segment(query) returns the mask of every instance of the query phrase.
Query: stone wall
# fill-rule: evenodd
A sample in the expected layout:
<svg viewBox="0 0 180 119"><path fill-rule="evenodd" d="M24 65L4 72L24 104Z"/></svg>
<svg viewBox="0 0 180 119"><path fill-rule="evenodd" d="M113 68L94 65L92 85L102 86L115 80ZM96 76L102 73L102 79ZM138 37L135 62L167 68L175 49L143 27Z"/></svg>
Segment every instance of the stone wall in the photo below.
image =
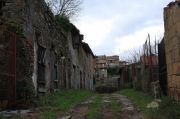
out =
<svg viewBox="0 0 180 119"><path fill-rule="evenodd" d="M179 17L180 11L180 7L177 2L172 2L168 7L164 8L164 13L165 31L165 45L166 59L167 65L168 83L168 92L169 96L173 97L174 98L179 101L180 101L180 15Z"/></svg>
<svg viewBox="0 0 180 119"><path fill-rule="evenodd" d="M94 89L94 85L93 81L94 71L93 60L94 56L88 44L85 43L81 40L83 40L83 36L80 34L78 29L76 28L69 32L68 43L69 46L68 49L70 53L70 61L71 59L69 66L71 67L69 71L71 75L70 78L68 78L67 82L69 82L68 88L83 89L88 89L92 90Z"/></svg>
<svg viewBox="0 0 180 119"><path fill-rule="evenodd" d="M93 89L93 68L92 63L93 55L92 51L88 51L83 47L82 36L79 31L76 27L72 25L73 29L65 32L62 28L58 26L54 16L43 0L5 0L5 5L3 2L3 6L0 10L0 18L6 21L12 21L18 24L22 29L21 34L20 32L22 38L18 38L18 42L25 52L25 58L21 57L18 60L20 68L25 67L27 63L31 65L25 68L30 71L28 75L22 73L18 73L19 69L16 70L19 77L17 80L22 80L27 81L32 83L36 93L40 92L45 93L53 91L57 89L64 88L80 88ZM33 59L29 61L25 61L25 64L22 63L24 59L28 59L29 56ZM19 50L18 53L22 52L22 50Z"/></svg>
<svg viewBox="0 0 180 119"><path fill-rule="evenodd" d="M55 20L53 15L43 0L36 1L28 0L7 0L5 6L3 7L2 18L11 21L13 21L20 25L23 29L21 34L24 38L25 39L20 39L16 42L27 42L31 47L31 49L29 50L27 46L23 46L26 53L32 56L33 58L34 59L30 62L25 62L33 65L27 69L32 71L30 75L28 75L27 79L23 80L31 79L34 85L35 91L38 92L48 92L58 87L60 80L59 82L61 72L57 69L62 66L61 65L61 56L66 54L64 46L66 45L65 41L65 36L64 38L61 29L56 28ZM23 61L24 58L18 59L22 61ZM25 74L21 74L22 76L20 77L25 77L22 75L27 75ZM61 45L64 43L65 45ZM30 50L33 50L33 52L31 51Z"/></svg>

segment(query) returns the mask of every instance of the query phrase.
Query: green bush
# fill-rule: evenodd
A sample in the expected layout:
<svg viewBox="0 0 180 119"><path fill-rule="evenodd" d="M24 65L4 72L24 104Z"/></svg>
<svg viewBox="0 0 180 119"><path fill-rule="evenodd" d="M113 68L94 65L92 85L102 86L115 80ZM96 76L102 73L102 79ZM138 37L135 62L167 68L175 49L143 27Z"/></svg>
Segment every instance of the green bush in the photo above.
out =
<svg viewBox="0 0 180 119"><path fill-rule="evenodd" d="M61 15L56 15L55 18L57 25L62 28L66 31L76 31L74 32L79 33L79 30L70 22L69 18L65 17L67 16Z"/></svg>
<svg viewBox="0 0 180 119"><path fill-rule="evenodd" d="M119 75L119 70L121 70L117 67L113 67L115 68L108 68L107 71L108 75L111 76L115 75Z"/></svg>
<svg viewBox="0 0 180 119"><path fill-rule="evenodd" d="M118 90L117 89L117 88L109 84L100 84L96 86L96 92L101 93L111 93Z"/></svg>
<svg viewBox="0 0 180 119"><path fill-rule="evenodd" d="M180 119L180 104L179 104L170 98L167 98L167 97L161 100L163 101L161 102L159 107L160 115L162 115L165 117L163 118L172 119Z"/></svg>

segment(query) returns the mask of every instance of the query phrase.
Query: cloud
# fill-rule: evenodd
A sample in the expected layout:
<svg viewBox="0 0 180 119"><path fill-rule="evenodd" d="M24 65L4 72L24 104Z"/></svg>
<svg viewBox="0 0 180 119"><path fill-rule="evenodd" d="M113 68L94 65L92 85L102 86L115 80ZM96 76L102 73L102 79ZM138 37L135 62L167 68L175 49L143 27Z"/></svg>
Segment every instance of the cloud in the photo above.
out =
<svg viewBox="0 0 180 119"><path fill-rule="evenodd" d="M77 24L78 28L82 31L80 32L85 35L84 37L84 41L88 43L90 44L88 45L90 45L92 49L96 49L97 48L105 41L107 37L111 32L113 28L113 25L114 19L108 19L104 20L90 17L88 16L87 16L83 17L82 23L81 21L78 25Z"/></svg>
<svg viewBox="0 0 180 119"><path fill-rule="evenodd" d="M145 42L148 35L149 33L151 37L151 40L152 42L155 41L155 37L157 41L160 38L162 38L164 29L163 30L163 25L152 25L150 26L146 26L130 34L120 37L115 38L116 45L113 51L114 51L114 54L118 54L123 57L127 55L129 52L129 50L132 50L142 47L142 46Z"/></svg>
<svg viewBox="0 0 180 119"><path fill-rule="evenodd" d="M96 1L98 0L84 0L84 10L82 15L78 22L76 22L77 27L79 28L82 34L84 34L85 41L88 43L94 52L94 54L100 55L104 54L108 55L119 54L123 55L123 52L127 52L130 48L131 49L138 47L144 43L146 38L149 32L151 34L152 38L160 36L162 37L164 31L163 30L164 26L163 25L163 8L172 0L165 0L161 1L153 0L149 1L139 0L124 1L118 0L109 1L111 0Z"/></svg>

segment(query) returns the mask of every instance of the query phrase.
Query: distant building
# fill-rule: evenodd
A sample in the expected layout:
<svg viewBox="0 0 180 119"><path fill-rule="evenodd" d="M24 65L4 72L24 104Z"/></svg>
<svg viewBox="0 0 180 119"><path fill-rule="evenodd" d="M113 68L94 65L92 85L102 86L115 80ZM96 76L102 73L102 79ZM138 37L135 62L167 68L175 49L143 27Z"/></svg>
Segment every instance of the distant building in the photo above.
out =
<svg viewBox="0 0 180 119"><path fill-rule="evenodd" d="M129 63L126 61L119 61L119 67L123 67Z"/></svg>
<svg viewBox="0 0 180 119"><path fill-rule="evenodd" d="M103 80L107 78L107 58L104 54L103 56L96 56L95 59L95 74L96 80Z"/></svg>
<svg viewBox="0 0 180 119"><path fill-rule="evenodd" d="M120 65L119 56L115 55L113 56L109 56L104 55L100 56L96 56L95 59L95 66L94 64L95 68L95 76L96 80L103 80L107 79L108 74L107 73L107 69L110 68L119 67Z"/></svg>
<svg viewBox="0 0 180 119"><path fill-rule="evenodd" d="M107 56L106 61L107 59L107 64L108 68L117 67L119 67L119 56L115 55L113 56Z"/></svg>

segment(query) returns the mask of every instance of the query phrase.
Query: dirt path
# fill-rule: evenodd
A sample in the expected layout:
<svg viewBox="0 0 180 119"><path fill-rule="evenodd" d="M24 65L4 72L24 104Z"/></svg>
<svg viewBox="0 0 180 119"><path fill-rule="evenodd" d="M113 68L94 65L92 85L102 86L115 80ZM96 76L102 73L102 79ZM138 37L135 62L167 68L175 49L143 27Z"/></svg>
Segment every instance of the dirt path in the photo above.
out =
<svg viewBox="0 0 180 119"><path fill-rule="evenodd" d="M130 100L126 97L122 95L118 94L112 94L113 97L116 98L121 102L122 106L122 114L121 115L122 119L143 119L142 115L140 114L138 110Z"/></svg>
<svg viewBox="0 0 180 119"><path fill-rule="evenodd" d="M86 119L87 117L88 109L88 105L86 104L81 104L77 106L76 106L72 114L72 115L71 119Z"/></svg>
<svg viewBox="0 0 180 119"><path fill-rule="evenodd" d="M103 95L102 100L103 105L101 109L101 117L97 119L143 119L141 115L137 109L131 101L124 96L119 94L113 93L115 94L107 94ZM89 106L94 102L95 96L87 101L80 104L73 109L73 112L70 119L87 119L87 115L89 110ZM111 103L110 98L114 98L115 99L120 103L121 103L122 107L122 112L118 112L118 113L110 108L108 108L108 103Z"/></svg>
<svg viewBox="0 0 180 119"><path fill-rule="evenodd" d="M96 98L99 97L101 98L99 103L98 103L99 105L100 103L98 112L99 114L97 118L92 118L95 119L143 119L141 115L138 110L131 101L124 96L117 93L112 93L114 94L98 94L79 104L72 109L67 115L61 114L57 115L57 119L88 119L88 114L92 105L96 103L94 102L98 99ZM38 111L33 111L35 112L27 112L26 117L25 119L38 119ZM10 112L8 112L8 115L10 115ZM112 104L115 103L114 105ZM120 107L120 111L119 109ZM6 114L5 112L4 114ZM62 116L63 115L65 116Z"/></svg>
<svg viewBox="0 0 180 119"><path fill-rule="evenodd" d="M92 97L78 105L73 109L71 116L69 119L87 119L88 109L89 111L89 105L95 101L93 100L97 97L94 96Z"/></svg>

